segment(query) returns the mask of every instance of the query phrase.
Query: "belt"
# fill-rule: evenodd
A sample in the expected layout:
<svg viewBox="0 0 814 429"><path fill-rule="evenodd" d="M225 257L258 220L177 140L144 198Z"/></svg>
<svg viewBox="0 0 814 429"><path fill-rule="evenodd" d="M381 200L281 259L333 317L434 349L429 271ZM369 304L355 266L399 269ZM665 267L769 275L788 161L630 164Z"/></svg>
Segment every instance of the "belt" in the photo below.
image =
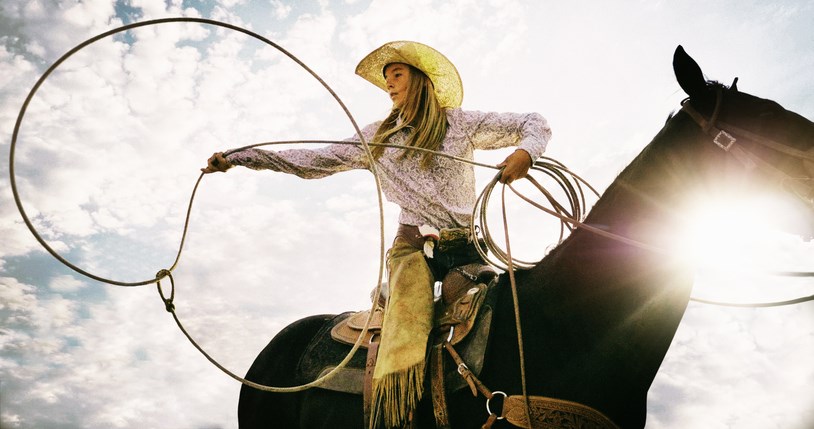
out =
<svg viewBox="0 0 814 429"><path fill-rule="evenodd" d="M435 232L432 236L436 245L436 249L442 252L458 249L471 244L471 230L467 227L460 227L458 228L445 228ZM396 236L396 238L402 238L413 247L420 250L424 249L424 244L428 237L422 233L419 227L411 225L399 224Z"/></svg>
<svg viewBox="0 0 814 429"><path fill-rule="evenodd" d="M419 228L416 226L403 224L399 224L396 235L396 238L401 238L413 247L420 250L423 250L424 243L426 239L422 235L419 231Z"/></svg>

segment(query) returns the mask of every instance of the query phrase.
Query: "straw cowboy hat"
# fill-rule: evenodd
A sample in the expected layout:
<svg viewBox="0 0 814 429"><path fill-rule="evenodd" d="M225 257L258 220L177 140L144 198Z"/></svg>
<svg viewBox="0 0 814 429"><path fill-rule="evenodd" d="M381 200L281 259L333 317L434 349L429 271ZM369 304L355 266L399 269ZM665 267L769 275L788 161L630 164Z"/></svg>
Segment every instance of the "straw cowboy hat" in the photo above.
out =
<svg viewBox="0 0 814 429"><path fill-rule="evenodd" d="M370 53L360 61L355 70L357 74L387 92L386 84L383 73L385 66L392 63L403 63L411 65L425 73L433 83L436 96L441 106L447 108L455 108L460 107L463 97L463 88L461 79L456 68L443 54L428 46L417 42L407 41L394 41L385 44Z"/></svg>

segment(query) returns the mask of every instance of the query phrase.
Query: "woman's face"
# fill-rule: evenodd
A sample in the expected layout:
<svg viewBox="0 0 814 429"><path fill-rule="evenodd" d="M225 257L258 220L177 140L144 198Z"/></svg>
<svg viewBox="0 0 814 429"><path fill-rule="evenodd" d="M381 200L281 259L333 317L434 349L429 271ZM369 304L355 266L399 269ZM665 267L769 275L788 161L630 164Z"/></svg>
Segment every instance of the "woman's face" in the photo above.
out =
<svg viewBox="0 0 814 429"><path fill-rule="evenodd" d="M410 81L410 68L406 64L400 63L393 63L387 65L384 70L384 75L386 83L386 87L389 95L394 104L394 107L401 107L406 99Z"/></svg>

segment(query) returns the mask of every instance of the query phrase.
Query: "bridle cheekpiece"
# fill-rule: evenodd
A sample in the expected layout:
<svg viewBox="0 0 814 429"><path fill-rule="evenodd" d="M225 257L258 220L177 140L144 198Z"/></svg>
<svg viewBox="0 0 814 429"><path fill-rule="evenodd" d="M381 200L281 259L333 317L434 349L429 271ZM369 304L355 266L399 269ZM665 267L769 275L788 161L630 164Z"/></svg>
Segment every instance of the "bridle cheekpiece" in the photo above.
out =
<svg viewBox="0 0 814 429"><path fill-rule="evenodd" d="M753 142L798 159L814 163L814 153L805 152L718 120L723 98L722 90L718 89L716 96L716 103L711 118L708 120L690 105L689 98L682 103L682 110L690 116L712 140L715 145L741 162L748 171L758 168L772 176L810 206L814 207L814 187L811 183L814 179L813 177L795 178L780 170L748 150L738 143L739 139Z"/></svg>

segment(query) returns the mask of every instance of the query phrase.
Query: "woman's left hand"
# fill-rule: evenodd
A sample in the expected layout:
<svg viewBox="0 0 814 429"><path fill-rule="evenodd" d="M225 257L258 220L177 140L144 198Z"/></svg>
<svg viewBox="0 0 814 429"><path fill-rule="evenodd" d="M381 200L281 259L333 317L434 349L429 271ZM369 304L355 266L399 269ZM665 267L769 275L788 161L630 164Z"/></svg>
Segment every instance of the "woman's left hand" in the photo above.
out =
<svg viewBox="0 0 814 429"><path fill-rule="evenodd" d="M526 177L532 164L532 159L528 152L522 149L518 149L510 155L501 163L496 166L504 169L500 178L500 182L506 184L513 182L515 180Z"/></svg>
<svg viewBox="0 0 814 429"><path fill-rule="evenodd" d="M207 167L200 169L205 174L216 172L224 172L231 168L232 166L224 156L223 152L216 152L208 159L207 163Z"/></svg>

